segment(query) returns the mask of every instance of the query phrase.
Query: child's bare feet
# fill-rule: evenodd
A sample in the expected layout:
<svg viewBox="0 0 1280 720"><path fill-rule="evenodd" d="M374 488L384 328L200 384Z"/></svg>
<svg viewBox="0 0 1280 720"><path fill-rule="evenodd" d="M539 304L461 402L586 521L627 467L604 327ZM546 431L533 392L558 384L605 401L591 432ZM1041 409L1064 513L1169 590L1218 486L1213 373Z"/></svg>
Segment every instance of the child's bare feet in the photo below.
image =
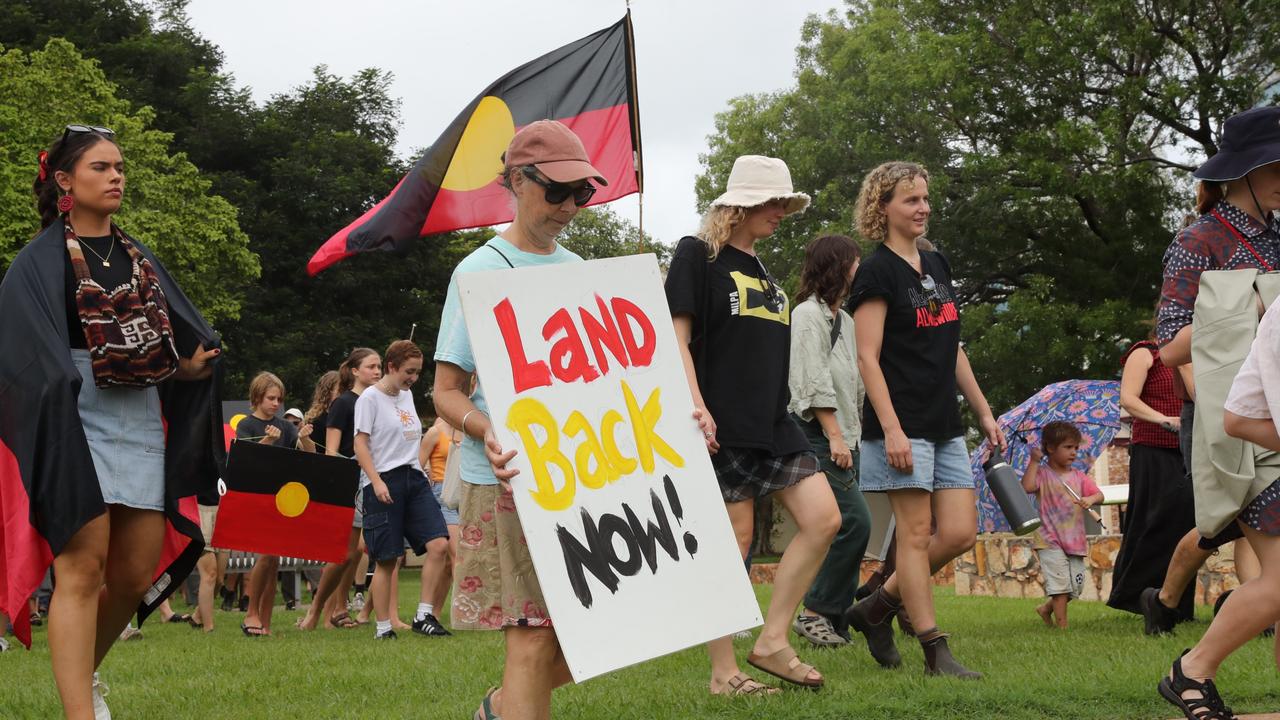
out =
<svg viewBox="0 0 1280 720"><path fill-rule="evenodd" d="M1046 602L1046 603L1035 608L1036 612L1041 618L1045 625L1052 628L1054 625L1052 609L1050 603Z"/></svg>

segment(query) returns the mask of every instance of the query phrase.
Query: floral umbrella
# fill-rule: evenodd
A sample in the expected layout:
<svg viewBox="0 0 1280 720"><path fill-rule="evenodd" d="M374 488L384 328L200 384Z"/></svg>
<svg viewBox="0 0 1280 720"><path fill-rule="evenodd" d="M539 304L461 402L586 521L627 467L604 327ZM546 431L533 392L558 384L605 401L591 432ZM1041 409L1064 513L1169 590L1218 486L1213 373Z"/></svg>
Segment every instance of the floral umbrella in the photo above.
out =
<svg viewBox="0 0 1280 720"><path fill-rule="evenodd" d="M1069 380L1048 385L1019 405L999 417L998 424L1009 440L1008 457L1010 465L1020 477L1027 467L1031 445L1040 443L1040 429L1052 421L1071 422L1082 432L1082 439L1075 466L1087 473L1103 449L1108 445L1120 426L1119 409L1119 381ZM1009 525L985 480L982 464L989 451L989 444L985 440L971 454L971 466L976 482L980 532L1010 531Z"/></svg>

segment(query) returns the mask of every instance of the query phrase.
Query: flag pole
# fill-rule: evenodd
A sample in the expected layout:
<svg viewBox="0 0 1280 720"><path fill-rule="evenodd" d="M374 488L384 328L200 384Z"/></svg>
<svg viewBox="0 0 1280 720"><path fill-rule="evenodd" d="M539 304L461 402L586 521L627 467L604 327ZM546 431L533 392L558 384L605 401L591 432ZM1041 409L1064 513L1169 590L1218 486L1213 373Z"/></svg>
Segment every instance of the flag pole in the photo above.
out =
<svg viewBox="0 0 1280 720"><path fill-rule="evenodd" d="M640 129L634 32L631 15L630 0L626 0L626 30L627 58L632 136L633 148L633 163L636 175L638 202L638 224L637 251L642 251L644 247L643 212L643 203L644 183L642 146Z"/></svg>

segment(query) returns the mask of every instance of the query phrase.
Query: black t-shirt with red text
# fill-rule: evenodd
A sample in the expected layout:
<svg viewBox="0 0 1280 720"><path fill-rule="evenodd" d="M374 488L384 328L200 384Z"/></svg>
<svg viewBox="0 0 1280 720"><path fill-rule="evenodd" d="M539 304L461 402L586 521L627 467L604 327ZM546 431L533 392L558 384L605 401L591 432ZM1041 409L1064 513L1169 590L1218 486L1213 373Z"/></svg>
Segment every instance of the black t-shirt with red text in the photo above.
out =
<svg viewBox="0 0 1280 720"><path fill-rule="evenodd" d="M957 400L956 365L960 336L960 325L949 263L940 253L920 251L922 274L918 272L905 260L881 243L861 265L855 276L849 302L850 312L869 299L884 298L888 305L880 356L880 365L888 387L890 400L907 437L939 441L961 436L963 432ZM884 432L868 396L864 406L863 439L883 439Z"/></svg>
<svg viewBox="0 0 1280 720"><path fill-rule="evenodd" d="M664 285L671 315L692 315L692 336L690 345L701 394L717 426L717 441L727 447L764 449L776 458L811 449L808 441L787 410L789 399L788 377L790 357L790 311L787 297L756 257L731 246L723 246L715 261L707 262L706 244L692 236L683 238L676 246Z"/></svg>

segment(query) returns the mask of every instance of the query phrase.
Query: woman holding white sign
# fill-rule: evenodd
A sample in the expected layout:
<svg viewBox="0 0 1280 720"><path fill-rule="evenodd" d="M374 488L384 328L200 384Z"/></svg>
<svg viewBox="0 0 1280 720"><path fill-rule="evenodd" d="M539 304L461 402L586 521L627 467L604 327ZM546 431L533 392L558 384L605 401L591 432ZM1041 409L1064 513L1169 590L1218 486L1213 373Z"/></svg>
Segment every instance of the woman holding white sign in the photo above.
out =
<svg viewBox="0 0 1280 720"><path fill-rule="evenodd" d="M537 121L517 132L504 154L501 182L513 195L516 214L510 226L459 262L449 285L436 347L434 397L439 416L462 432L461 459L460 537L454 574L452 624L456 629L503 630L507 648L502 684L485 695L475 720L530 720L550 717L551 691L572 679L558 642L524 536L508 480L518 471L505 468L516 451L504 451L493 433L482 383L468 396L476 366L459 299L457 277L463 273L582 261L580 257L556 243L556 237L597 190L590 181L603 185L607 182L592 166L580 139L566 126L556 121Z"/></svg>
<svg viewBox="0 0 1280 720"><path fill-rule="evenodd" d="M974 545L977 529L974 483L957 402L957 390L965 396L991 446L1005 449L1005 440L980 389L960 343L960 325L949 263L939 252L918 250L917 239L924 235L930 213L927 170L916 163L890 162L873 169L863 181L855 207L859 233L879 244L861 265L851 291L858 366L866 391L859 479L864 492L887 492L896 520L896 570L881 587L846 613L851 625L865 635L873 657L884 667L896 667L901 663L890 622L897 609L905 605L922 648L927 673L979 679L982 675L957 663L935 621L931 574Z"/></svg>
<svg viewBox="0 0 1280 720"><path fill-rule="evenodd" d="M825 681L818 671L799 659L789 643L790 623L842 523L837 504L807 438L788 412L788 378L791 348L788 299L757 257L755 243L772 235L784 217L807 208L810 197L793 191L789 170L780 159L744 155L735 161L725 193L712 202L697 236L684 237L677 246L664 285L698 418L742 555L746 557L753 534L755 499L776 492L799 528L780 560L766 621L747 660L753 667L793 684L818 689ZM750 695L777 692L740 672L730 637L707 643L712 665L710 689L713 694Z"/></svg>

